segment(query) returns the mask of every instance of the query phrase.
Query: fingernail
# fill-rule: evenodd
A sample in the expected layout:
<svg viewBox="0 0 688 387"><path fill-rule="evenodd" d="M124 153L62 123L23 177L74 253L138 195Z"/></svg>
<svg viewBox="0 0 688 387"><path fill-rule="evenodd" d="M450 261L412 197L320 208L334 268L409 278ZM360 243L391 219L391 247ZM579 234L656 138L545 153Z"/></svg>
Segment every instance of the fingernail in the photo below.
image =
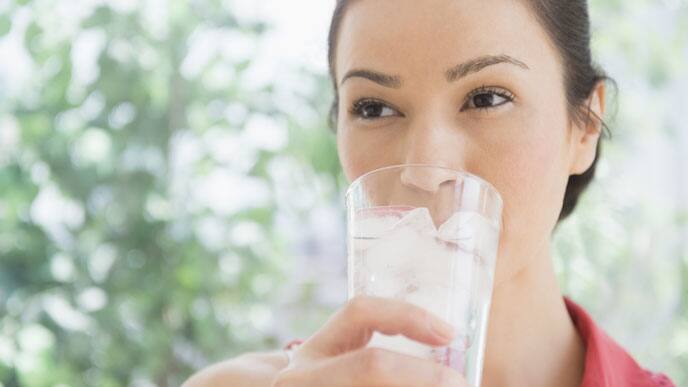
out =
<svg viewBox="0 0 688 387"><path fill-rule="evenodd" d="M455 331L454 327L447 323L443 321L437 319L433 319L431 326L434 333L438 336L444 339L451 339L454 337Z"/></svg>

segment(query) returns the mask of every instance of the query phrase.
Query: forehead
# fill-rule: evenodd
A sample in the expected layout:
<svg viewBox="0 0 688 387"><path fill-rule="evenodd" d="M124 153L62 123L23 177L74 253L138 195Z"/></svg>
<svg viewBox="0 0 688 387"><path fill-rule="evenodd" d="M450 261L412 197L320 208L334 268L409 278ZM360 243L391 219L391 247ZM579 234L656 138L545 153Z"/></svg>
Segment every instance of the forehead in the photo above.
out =
<svg viewBox="0 0 688 387"><path fill-rule="evenodd" d="M532 70L556 60L555 50L535 16L525 4L517 0L356 0L351 2L340 25L335 66L338 79L351 68L370 67L399 74L425 74L439 78L447 68L463 61L484 55L508 54L526 62Z"/></svg>

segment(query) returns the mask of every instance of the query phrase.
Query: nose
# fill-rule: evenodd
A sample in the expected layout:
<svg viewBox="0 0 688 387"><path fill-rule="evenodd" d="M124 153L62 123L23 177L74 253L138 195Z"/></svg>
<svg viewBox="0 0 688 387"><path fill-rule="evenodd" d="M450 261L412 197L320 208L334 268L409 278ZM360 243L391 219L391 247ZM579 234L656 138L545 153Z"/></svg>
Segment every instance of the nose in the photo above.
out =
<svg viewBox="0 0 688 387"><path fill-rule="evenodd" d="M448 182L456 181L456 173L450 170L441 168L422 168L406 167L401 173L401 182L404 186L416 188L434 194L438 192L443 183Z"/></svg>
<svg viewBox="0 0 688 387"><path fill-rule="evenodd" d="M406 133L405 154L404 163L430 165L460 170L464 169L464 155L462 142L456 130L451 130L437 126L424 127L414 127ZM414 168L410 167L404 169L401 174L401 180L404 185L414 187L432 193L436 193L443 183L455 181L457 177L455 172L441 168Z"/></svg>

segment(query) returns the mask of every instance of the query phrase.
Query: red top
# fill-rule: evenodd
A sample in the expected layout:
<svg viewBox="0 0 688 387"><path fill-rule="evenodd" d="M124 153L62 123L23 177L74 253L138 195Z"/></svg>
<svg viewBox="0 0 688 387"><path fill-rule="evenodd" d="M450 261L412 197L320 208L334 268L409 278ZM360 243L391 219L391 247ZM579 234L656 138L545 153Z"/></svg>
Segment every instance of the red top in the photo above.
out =
<svg viewBox="0 0 688 387"><path fill-rule="evenodd" d="M565 296L565 301L569 314L586 346L586 354L582 387L675 387L674 383L664 374L652 372L644 369L622 348L598 326L594 322L586 311Z"/></svg>
<svg viewBox="0 0 688 387"><path fill-rule="evenodd" d="M645 370L622 348L598 326L594 322L584 309L566 297L564 298L568 312L586 346L586 351L583 380L581 387L675 387L675 385L666 375ZM284 349L292 349L304 341L297 339L286 345Z"/></svg>

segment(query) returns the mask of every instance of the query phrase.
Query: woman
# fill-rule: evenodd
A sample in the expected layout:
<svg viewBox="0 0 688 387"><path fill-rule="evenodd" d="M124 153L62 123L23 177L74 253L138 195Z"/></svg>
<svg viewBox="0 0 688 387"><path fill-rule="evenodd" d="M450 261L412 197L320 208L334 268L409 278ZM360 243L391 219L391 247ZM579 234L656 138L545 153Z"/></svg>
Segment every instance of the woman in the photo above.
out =
<svg viewBox="0 0 688 387"><path fill-rule="evenodd" d="M332 115L342 167L349 181L373 169L393 164L412 163L434 164L475 173L495 185L504 199L503 224L485 354L483 386L673 386L668 377L645 370L599 328L579 306L562 296L554 274L551 252L551 235L558 222L568 216L593 176L599 153L605 106L606 77L591 62L587 5L585 0L376 0L339 0L334 14L330 35L330 70L336 94ZM428 361L378 349L364 348L374 330L389 334L402 334L427 344L448 344L453 333L438 318L411 304L362 296L347 303L317 332L296 349L290 359L281 352L248 354L203 370L188 382L189 386L222 385L249 386L464 386L466 382L453 369Z"/></svg>

